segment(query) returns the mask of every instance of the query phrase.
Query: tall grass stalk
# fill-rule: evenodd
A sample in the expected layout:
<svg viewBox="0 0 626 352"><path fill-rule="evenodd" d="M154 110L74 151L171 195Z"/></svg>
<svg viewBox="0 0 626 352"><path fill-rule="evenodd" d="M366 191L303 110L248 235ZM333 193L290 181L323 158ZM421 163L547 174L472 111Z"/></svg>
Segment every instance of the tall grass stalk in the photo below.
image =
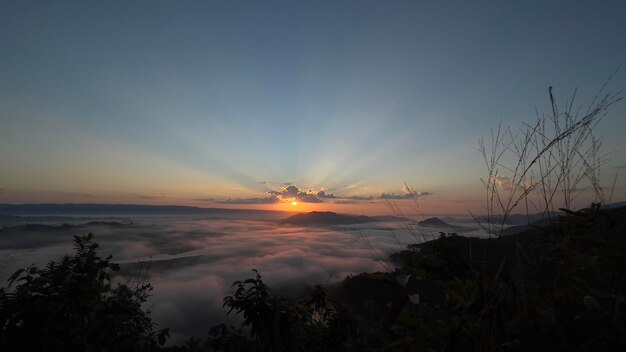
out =
<svg viewBox="0 0 626 352"><path fill-rule="evenodd" d="M482 222L474 213L469 212L490 236L501 236L513 211L521 211L527 215L527 223L531 223L530 213L540 213L542 218L551 218L560 208L575 209L576 201L580 196L592 192L594 202L602 203L606 201L605 189L601 184L601 168L607 161L607 155L601 153L601 140L594 133L595 128L608 112L610 107L624 98L622 89L616 93L605 90L608 84L619 70L619 67L605 82L584 112L581 106L575 107L577 91L560 106L551 86L548 91L551 109L550 113L538 114L534 123L525 123L516 131L499 123L497 129L492 129L488 139L481 138L478 142L479 150L483 157L487 173L486 177L481 179L485 192L485 204L486 218Z"/></svg>

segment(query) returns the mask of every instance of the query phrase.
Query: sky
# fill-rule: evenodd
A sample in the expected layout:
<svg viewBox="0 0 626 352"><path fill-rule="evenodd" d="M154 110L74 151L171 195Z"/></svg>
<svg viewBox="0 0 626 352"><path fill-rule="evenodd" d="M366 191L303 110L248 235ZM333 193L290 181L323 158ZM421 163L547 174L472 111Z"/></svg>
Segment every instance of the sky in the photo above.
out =
<svg viewBox="0 0 626 352"><path fill-rule="evenodd" d="M476 141L500 123L518 128L522 122L534 122L536 111L550 111L548 85L563 102L578 87L576 104L586 106L610 75L626 61L626 4L622 1L528 1L522 2L492 1L165 1L1 1L0 9L0 203L42 203L53 202L163 204L289 210L328 210L379 214L385 210L384 198L403 201L410 196L418 197L426 212L457 213L479 208L485 193L480 180L486 169ZM626 200L626 103L612 106L596 130L610 159L603 167L603 185L610 185L616 174L613 200ZM626 89L626 69L620 69L606 89Z"/></svg>

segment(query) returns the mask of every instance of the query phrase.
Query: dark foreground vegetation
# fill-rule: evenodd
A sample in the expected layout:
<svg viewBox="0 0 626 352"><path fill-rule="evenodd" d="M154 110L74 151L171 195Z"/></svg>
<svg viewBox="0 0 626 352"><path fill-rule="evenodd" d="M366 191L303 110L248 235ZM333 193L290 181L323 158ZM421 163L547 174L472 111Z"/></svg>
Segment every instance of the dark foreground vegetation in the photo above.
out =
<svg viewBox="0 0 626 352"><path fill-rule="evenodd" d="M209 328L207 336L188 340L182 345L165 347L168 329L158 329L145 305L152 287L143 276L127 284L111 284L111 274L120 268L108 258L101 258L91 235L75 237L75 253L43 268L30 267L19 270L9 278L7 287L0 289L0 350L5 351L528 351L615 351L626 345L626 213L626 208L605 209L595 206L561 217L551 226L533 229L517 235L490 239L469 238L443 233L439 239L409 247L391 257L398 267L394 272L382 272L356 275L328 288L316 286L309 296L297 301L282 298L266 287L259 272L251 279L235 282L233 295L224 298L224 307L243 317L240 327L221 325Z"/></svg>

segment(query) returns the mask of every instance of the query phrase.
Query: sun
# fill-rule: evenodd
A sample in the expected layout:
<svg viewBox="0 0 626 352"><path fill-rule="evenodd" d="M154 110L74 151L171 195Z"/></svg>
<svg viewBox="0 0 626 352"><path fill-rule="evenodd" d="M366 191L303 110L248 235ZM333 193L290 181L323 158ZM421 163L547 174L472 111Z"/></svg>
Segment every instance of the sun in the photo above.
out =
<svg viewBox="0 0 626 352"><path fill-rule="evenodd" d="M298 204L298 202L297 201L293 201L291 204L294 206L297 206Z"/></svg>

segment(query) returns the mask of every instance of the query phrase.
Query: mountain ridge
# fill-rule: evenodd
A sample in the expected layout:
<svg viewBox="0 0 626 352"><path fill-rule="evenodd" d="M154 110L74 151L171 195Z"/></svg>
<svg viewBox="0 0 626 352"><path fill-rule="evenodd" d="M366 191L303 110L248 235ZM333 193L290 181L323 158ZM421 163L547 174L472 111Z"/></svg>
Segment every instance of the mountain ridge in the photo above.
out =
<svg viewBox="0 0 626 352"><path fill-rule="evenodd" d="M285 211L268 210L246 209L217 208L213 207L207 208L191 206L177 205L153 205L131 204L113 204L91 203L34 203L32 204L0 204L0 214L5 215L37 215L74 214L138 214L153 215L170 214L174 215L178 214L199 215L211 213L225 213L229 212L242 213L290 213Z"/></svg>

